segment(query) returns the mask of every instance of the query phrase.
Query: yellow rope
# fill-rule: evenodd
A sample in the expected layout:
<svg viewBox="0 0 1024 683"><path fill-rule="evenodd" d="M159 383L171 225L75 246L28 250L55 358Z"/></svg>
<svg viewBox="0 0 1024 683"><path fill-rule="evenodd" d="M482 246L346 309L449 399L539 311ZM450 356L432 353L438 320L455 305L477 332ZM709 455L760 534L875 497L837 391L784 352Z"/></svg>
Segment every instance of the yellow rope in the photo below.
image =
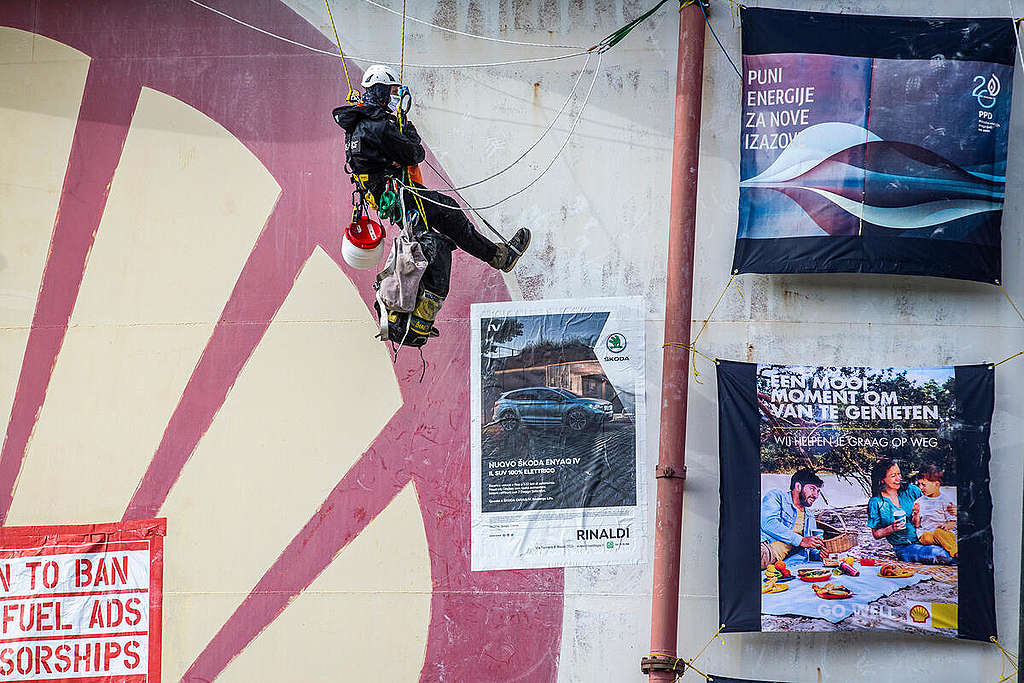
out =
<svg viewBox="0 0 1024 683"><path fill-rule="evenodd" d="M702 671L696 667L689 661L683 660L687 667L691 670L703 677L705 680L710 681L712 680L710 675ZM677 681L681 678L683 674L679 674L675 680Z"/></svg>
<svg viewBox="0 0 1024 683"><path fill-rule="evenodd" d="M708 325L709 321L713 316L719 305L732 284L737 274L734 272L726 284L707 317L704 320L702 326L697 335L693 339L691 343L695 345Z"/></svg>
<svg viewBox="0 0 1024 683"><path fill-rule="evenodd" d="M680 661L684 663L686 667L675 679L677 682L685 673L687 668L691 669L708 681L712 680L711 676L695 666L694 663L705 651L720 635L726 624L721 624L718 629L698 652L695 656L688 660L680 658L676 658L673 664L673 672ZM722 640L724 645L724 637Z"/></svg>
<svg viewBox="0 0 1024 683"><path fill-rule="evenodd" d="M719 635L725 627L725 624L721 624L718 629L692 659L691 661L696 661ZM724 637L722 640L724 645Z"/></svg>
<svg viewBox="0 0 1024 683"><path fill-rule="evenodd" d="M663 344L663 348L668 347L679 348L696 353L712 363L717 365L718 361L714 358L698 350L694 347L690 345L677 342L667 342Z"/></svg>
<svg viewBox="0 0 1024 683"><path fill-rule="evenodd" d="M999 642L995 636L990 636L990 641L995 644L1000 651L1003 657L1002 664L1001 677L996 683L1002 683L1016 677L1018 673L1018 660L1016 655L1007 651ZM1006 667L1007 661L1013 670L1010 674L1006 675Z"/></svg>
<svg viewBox="0 0 1024 683"><path fill-rule="evenodd" d="M342 62L348 88L347 101L352 102L356 101L359 97L358 92L353 89L351 83L346 60L343 53L333 17L328 0L325 0L325 5L327 9L335 39Z"/></svg>
<svg viewBox="0 0 1024 683"><path fill-rule="evenodd" d="M1024 322L1024 315L1011 297L1007 291L999 281L997 283L1000 289L1010 304L1021 319Z"/></svg>
<svg viewBox="0 0 1024 683"><path fill-rule="evenodd" d="M697 383L704 384L699 378L699 372L696 367L696 356L697 352L695 347L697 342L707 327L717 308L733 283L738 273L734 271L726 284L707 317L705 318L701 327L697 334L690 343L691 350L693 354L691 365L694 375L694 379Z"/></svg>
<svg viewBox="0 0 1024 683"><path fill-rule="evenodd" d="M1018 357L1024 354L1024 350L1016 353L1006 358L991 365L989 369L993 369L997 366L1008 361Z"/></svg>
<svg viewBox="0 0 1024 683"><path fill-rule="evenodd" d="M406 12L406 0L403 0L402 9L401 34L400 61L400 81L404 79L404 54L405 34Z"/></svg>
<svg viewBox="0 0 1024 683"><path fill-rule="evenodd" d="M402 10L401 33L400 62L400 81L404 81L404 55L405 35L406 13L406 0L403 0ZM429 231L429 225L427 221L423 204L418 194L412 193L420 215L423 220L425 226ZM398 116L399 130L403 131L403 121L404 117L403 113L399 109ZM407 167L403 173L407 183L411 183ZM405 218L403 215L403 225Z"/></svg>

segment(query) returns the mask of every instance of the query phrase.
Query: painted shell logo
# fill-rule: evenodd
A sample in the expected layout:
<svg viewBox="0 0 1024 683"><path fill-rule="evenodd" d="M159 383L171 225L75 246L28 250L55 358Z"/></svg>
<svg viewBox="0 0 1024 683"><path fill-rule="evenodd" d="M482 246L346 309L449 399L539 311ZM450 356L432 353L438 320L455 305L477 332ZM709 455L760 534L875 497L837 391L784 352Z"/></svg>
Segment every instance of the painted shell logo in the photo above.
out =
<svg viewBox="0 0 1024 683"><path fill-rule="evenodd" d="M918 604L911 608L910 612L910 616L913 622L918 623L925 623L930 616L929 610L922 605Z"/></svg>

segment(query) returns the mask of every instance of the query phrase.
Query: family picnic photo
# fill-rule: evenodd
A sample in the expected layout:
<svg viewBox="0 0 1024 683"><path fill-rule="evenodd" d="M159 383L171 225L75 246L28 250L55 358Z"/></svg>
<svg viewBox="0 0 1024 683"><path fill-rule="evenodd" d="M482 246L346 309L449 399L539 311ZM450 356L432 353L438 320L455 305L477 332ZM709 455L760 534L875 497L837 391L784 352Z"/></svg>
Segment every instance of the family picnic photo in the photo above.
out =
<svg viewBox="0 0 1024 683"><path fill-rule="evenodd" d="M879 369L761 366L758 375L761 452L760 551L762 631L810 631L886 629L957 636L957 471L950 435L954 377L953 368Z"/></svg>

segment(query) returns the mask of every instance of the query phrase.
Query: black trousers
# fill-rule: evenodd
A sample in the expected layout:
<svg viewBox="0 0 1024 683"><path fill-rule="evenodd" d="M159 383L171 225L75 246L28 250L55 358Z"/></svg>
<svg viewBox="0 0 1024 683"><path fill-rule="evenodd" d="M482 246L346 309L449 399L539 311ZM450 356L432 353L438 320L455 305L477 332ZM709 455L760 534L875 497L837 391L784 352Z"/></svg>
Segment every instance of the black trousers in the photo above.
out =
<svg viewBox="0 0 1024 683"><path fill-rule="evenodd" d="M426 221L420 220L415 232L429 263L423 277L422 286L443 298L447 297L450 287L452 251L457 247L488 264L493 258L497 249L496 245L481 235L467 218L464 212L458 209L456 203L452 198L435 191L417 188L417 192L423 196L446 205L441 206L422 200ZM407 194L405 200L407 209L416 205L415 198Z"/></svg>
<svg viewBox="0 0 1024 683"><path fill-rule="evenodd" d="M478 232L462 210L457 208L457 203L451 197L435 191L417 188L417 193L431 200L443 203L446 206L439 206L429 201L422 200L423 210L427 225L451 240L455 245L481 261L488 263L494 258L497 246ZM406 199L406 209L416 206L415 197L407 194Z"/></svg>

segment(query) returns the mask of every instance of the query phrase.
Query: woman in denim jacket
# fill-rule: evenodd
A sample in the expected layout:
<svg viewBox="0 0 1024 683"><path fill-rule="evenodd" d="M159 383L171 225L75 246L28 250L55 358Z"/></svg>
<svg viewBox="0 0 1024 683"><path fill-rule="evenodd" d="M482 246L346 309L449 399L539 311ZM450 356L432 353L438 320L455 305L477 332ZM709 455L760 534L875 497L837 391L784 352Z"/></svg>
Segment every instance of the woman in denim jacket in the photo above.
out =
<svg viewBox="0 0 1024 683"><path fill-rule="evenodd" d="M891 543L899 561L929 564L948 564L952 562L951 556L939 546L921 545L918 541L917 531L912 521L914 500L924 495L916 485L903 481L899 466L892 458L880 458L871 469L872 497L868 503L868 524L875 539L885 538Z"/></svg>

